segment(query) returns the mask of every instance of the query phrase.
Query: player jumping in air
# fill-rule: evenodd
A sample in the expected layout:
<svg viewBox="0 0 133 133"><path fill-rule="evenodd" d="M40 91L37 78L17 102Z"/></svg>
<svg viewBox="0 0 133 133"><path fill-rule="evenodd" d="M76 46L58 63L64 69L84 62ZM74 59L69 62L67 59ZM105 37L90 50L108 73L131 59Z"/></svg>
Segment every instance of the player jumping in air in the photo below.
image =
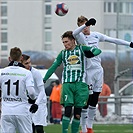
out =
<svg viewBox="0 0 133 133"><path fill-rule="evenodd" d="M101 60L99 56L94 57L89 59L87 59L86 76L86 82L88 85L90 89L90 93L88 103L88 105L83 108L81 115L81 119L82 133L94 133L92 129L93 125L94 118L96 114L96 106L98 102L98 98L100 93L102 89L103 79L103 69L101 65ZM105 42L114 43L118 45L122 45L131 47L132 49L133 47L133 42L129 42L119 39L110 37L105 35L98 32L91 32L90 29L90 25L95 25L96 21L96 20L92 18L93 19L88 20L86 17L82 16L81 16L77 18L77 23L79 27L74 31L73 30L73 35L75 38L78 44L85 44L92 47L97 48L99 47L99 42ZM88 108L88 113L87 111Z"/></svg>

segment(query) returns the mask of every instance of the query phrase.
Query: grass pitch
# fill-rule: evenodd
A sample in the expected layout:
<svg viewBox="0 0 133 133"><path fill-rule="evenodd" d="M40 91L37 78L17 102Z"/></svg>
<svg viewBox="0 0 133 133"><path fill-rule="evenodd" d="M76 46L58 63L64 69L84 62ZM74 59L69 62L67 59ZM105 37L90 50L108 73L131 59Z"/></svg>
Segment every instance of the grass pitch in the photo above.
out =
<svg viewBox="0 0 133 133"><path fill-rule="evenodd" d="M97 133L133 133L133 124L122 124L124 125L118 124L94 124L94 132ZM45 127L44 128L45 132L48 133L61 133L61 125L49 125ZM70 133L70 126L68 132L69 133Z"/></svg>

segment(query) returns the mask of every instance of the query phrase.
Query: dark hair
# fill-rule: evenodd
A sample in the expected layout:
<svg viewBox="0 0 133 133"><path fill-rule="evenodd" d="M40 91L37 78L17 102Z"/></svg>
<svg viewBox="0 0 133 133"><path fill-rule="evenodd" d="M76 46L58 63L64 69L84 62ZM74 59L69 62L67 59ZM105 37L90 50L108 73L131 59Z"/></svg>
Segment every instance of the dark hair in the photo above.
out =
<svg viewBox="0 0 133 133"><path fill-rule="evenodd" d="M59 80L55 80L55 82L58 86L60 84Z"/></svg>
<svg viewBox="0 0 133 133"><path fill-rule="evenodd" d="M23 60L27 60L31 57L27 55L25 55L27 54L22 54Z"/></svg>
<svg viewBox="0 0 133 133"><path fill-rule="evenodd" d="M61 37L62 39L66 37L67 37L71 40L75 39L74 40L76 39L73 37L73 32L71 31L66 31Z"/></svg>
<svg viewBox="0 0 133 133"><path fill-rule="evenodd" d="M10 52L10 56L11 60L15 61L19 61L22 55L22 53L20 49L21 48L16 47L12 48L11 48Z"/></svg>

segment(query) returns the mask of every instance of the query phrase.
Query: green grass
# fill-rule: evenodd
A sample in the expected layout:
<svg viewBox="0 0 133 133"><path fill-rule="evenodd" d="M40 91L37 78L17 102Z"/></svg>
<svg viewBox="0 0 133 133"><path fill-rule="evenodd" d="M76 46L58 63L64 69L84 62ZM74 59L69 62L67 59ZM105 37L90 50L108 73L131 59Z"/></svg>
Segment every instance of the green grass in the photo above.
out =
<svg viewBox="0 0 133 133"><path fill-rule="evenodd" d="M111 125L105 124L95 124L94 127L94 132L97 133L133 133L133 124L123 124L125 125L117 124L109 124ZM45 127L44 128L45 132L48 133L61 133L61 125L49 125ZM69 133L70 133L70 127L68 132Z"/></svg>

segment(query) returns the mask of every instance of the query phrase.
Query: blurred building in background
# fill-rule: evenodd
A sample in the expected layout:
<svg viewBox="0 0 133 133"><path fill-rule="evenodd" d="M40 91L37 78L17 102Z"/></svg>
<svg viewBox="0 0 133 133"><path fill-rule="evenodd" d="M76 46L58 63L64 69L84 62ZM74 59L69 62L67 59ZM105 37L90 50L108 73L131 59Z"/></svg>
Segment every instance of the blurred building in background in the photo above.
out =
<svg viewBox="0 0 133 133"><path fill-rule="evenodd" d="M17 46L21 48L25 52L26 50L30 54L32 61L36 65L44 65L46 69L51 65L54 59L59 51L64 48L61 40L61 36L65 31L70 30L74 30L77 26L76 21L79 16L83 15L89 18L94 17L97 21L96 25L91 27L91 31L97 31L112 37L117 37L129 41L133 41L133 0L60 0L65 3L66 3L69 9L68 13L64 16L57 16L55 13L55 7L60 1L56 0L0 0L0 66L7 63L10 48ZM118 73L116 73L115 63L116 53L115 54L116 46L113 44L105 43L101 43L100 49L101 48L103 52L101 55L102 57L102 64L104 68L105 72L105 79L107 84L112 88L114 88L114 77L117 76L120 83L122 81L127 82L120 85L120 87L128 82L132 80L133 70L132 72L133 60L133 53L129 47L122 46L118 46L119 56L117 61L118 65ZM129 70L128 72L123 74L119 76L119 72L124 70ZM59 78L61 78L61 67L57 71ZM118 9L119 4L119 11Z"/></svg>
<svg viewBox="0 0 133 133"><path fill-rule="evenodd" d="M12 47L16 46L20 47L24 51L29 50L42 51L46 50L59 52L63 47L61 40L61 35L67 30L73 30L77 27L76 22L78 16L83 15L89 18L93 17L96 18L97 22L96 26L92 27L92 29L113 37L116 37L117 17L117 1L120 5L119 18L119 38L129 41L133 40L133 36L132 32L133 26L133 0L75 0L63 0L68 6L69 10L67 15L62 17L56 15L54 11L56 4L61 1L55 0L19 0L15 1L9 0L1 0L0 3L0 47L1 53L0 55L1 59L7 58L8 54L8 50ZM107 45L104 43L102 43L101 46L102 49L113 49L116 47L113 45Z"/></svg>

